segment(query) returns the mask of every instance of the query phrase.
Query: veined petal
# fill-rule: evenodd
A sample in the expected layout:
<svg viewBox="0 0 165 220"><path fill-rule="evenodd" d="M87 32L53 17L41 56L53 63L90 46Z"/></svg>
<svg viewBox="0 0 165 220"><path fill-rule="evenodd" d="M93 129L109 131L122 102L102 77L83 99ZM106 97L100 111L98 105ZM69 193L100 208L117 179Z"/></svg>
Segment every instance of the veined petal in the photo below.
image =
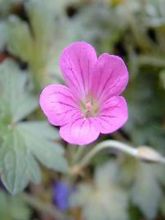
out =
<svg viewBox="0 0 165 220"><path fill-rule="evenodd" d="M109 99L103 104L100 114L97 118L96 120L97 122L101 133L106 134L111 133L117 130L125 124L128 118L128 113L127 104L123 96L117 96Z"/></svg>
<svg viewBox="0 0 165 220"><path fill-rule="evenodd" d="M78 106L77 101L70 91L70 89L63 85L55 84L51 84L44 88L40 96L40 105L43 111L47 117L50 123L57 126L62 125L63 125L80 116L80 112Z"/></svg>
<svg viewBox="0 0 165 220"><path fill-rule="evenodd" d="M126 66L124 62L120 57L104 53L99 57L96 65L94 71L92 82L92 90L95 96L101 100L99 101L104 101L110 98L110 97L120 95L123 91L127 85L128 81L128 71Z"/></svg>
<svg viewBox="0 0 165 220"><path fill-rule="evenodd" d="M95 120L91 118L80 118L76 120L75 120L71 123L61 127L60 130L60 134L63 139L68 142L72 144L85 145L90 143L94 141L98 138L100 132L95 124Z"/></svg>
<svg viewBox="0 0 165 220"><path fill-rule="evenodd" d="M60 61L60 66L67 84L77 96L82 98L88 93L90 81L92 76L91 76L93 68L97 60L97 58L95 50L91 45L85 42L78 42L71 44L69 47L65 48L61 56Z"/></svg>

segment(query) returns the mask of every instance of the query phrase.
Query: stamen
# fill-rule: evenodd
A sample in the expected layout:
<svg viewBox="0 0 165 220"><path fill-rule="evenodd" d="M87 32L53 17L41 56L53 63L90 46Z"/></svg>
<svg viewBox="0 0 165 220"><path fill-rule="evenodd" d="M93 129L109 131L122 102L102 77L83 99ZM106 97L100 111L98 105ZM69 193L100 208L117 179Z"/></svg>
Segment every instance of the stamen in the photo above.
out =
<svg viewBox="0 0 165 220"><path fill-rule="evenodd" d="M91 111L92 109L92 105L90 101L89 100L86 104L86 109L87 111Z"/></svg>
<svg viewBox="0 0 165 220"><path fill-rule="evenodd" d="M95 116L97 115L99 110L99 106L97 101L92 98L94 97L90 97L90 98L89 100L89 96L88 99L85 100L81 102L80 107L81 105L81 109L85 117L90 117Z"/></svg>

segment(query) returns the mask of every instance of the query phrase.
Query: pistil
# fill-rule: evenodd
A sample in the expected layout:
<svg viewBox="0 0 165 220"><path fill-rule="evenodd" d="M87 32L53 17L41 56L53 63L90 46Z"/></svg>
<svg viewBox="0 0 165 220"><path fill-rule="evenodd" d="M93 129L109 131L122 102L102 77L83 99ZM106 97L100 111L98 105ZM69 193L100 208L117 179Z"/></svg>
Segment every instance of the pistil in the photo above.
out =
<svg viewBox="0 0 165 220"><path fill-rule="evenodd" d="M89 100L89 98L81 102L80 107L81 105L81 109L84 115L84 116L88 118L89 117L93 117L97 115L99 111L99 105L97 101L91 97Z"/></svg>

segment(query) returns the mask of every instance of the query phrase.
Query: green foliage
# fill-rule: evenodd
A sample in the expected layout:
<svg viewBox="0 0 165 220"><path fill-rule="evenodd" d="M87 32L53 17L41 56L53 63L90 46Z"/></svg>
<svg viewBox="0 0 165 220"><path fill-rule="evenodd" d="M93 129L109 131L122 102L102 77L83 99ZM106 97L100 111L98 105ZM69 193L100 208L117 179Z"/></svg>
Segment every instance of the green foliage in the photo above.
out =
<svg viewBox="0 0 165 220"><path fill-rule="evenodd" d="M146 164L140 163L138 169L136 170L136 174L134 182L132 189L132 198L133 202L137 205L147 218L148 219L153 219L156 217L159 207L162 195L162 190L159 183L159 171L160 171L159 167L151 165L152 164Z"/></svg>
<svg viewBox="0 0 165 220"><path fill-rule="evenodd" d="M95 173L94 179L94 183L89 184L85 183L79 185L78 190L72 195L71 200L71 205L74 207L78 206L82 207L83 217L84 219L91 220L128 220L128 215L127 210L128 198L127 193L122 188L119 184L117 178L118 172L118 168L115 163L111 162L105 164L97 169Z"/></svg>
<svg viewBox="0 0 165 220"><path fill-rule="evenodd" d="M0 40L0 51L3 50L4 47L6 43L6 31L5 27L6 29L4 22L0 22L0 31L1 35Z"/></svg>
<svg viewBox="0 0 165 220"><path fill-rule="evenodd" d="M28 63L29 72L31 76L35 92L40 92L44 85L51 81L51 76L48 74L52 60L57 63L59 54L59 49L62 49L65 44L70 41L66 38L70 36L66 29L61 30L61 23L56 22L56 16L58 12L52 0L47 1L33 0L29 0L31 1L24 2L23 6L29 21L29 22L23 20L17 16L13 15L9 16L6 22L6 28L7 48L11 54L17 57L22 61ZM52 70L51 68L51 73L57 73L52 75L57 78L58 71L56 69Z"/></svg>
<svg viewBox="0 0 165 220"><path fill-rule="evenodd" d="M157 165L147 164L143 162L140 162L134 159L126 157L121 163L113 162L104 163L104 165L98 167L95 172L94 178L94 182L88 183L83 183L79 184L77 191L71 196L71 207L81 207L84 218L88 220L99 219L97 220L104 219L118 219L116 220L125 219L130 219L130 216L128 216L128 208L132 203L134 206L133 211L137 207L145 217L150 220L154 219L159 211L159 209L163 196L162 191L163 193L162 182L164 185L164 178L162 179L164 172L162 167Z"/></svg>
<svg viewBox="0 0 165 220"><path fill-rule="evenodd" d="M4 192L0 191L0 214L1 220L14 220L12 219L21 220L30 220L30 216L31 212L29 208L25 202L24 203L21 196L19 196L11 197Z"/></svg>
<svg viewBox="0 0 165 220"><path fill-rule="evenodd" d="M159 209L163 195L163 189L162 184L164 184L164 170L163 172L164 167L160 165L151 164L143 163L145 162L140 162L134 159L126 157L120 165L120 171L119 175L120 183L128 188L129 188L130 199L133 204L140 209L143 214L147 219L155 219L156 216L159 211Z"/></svg>
<svg viewBox="0 0 165 220"><path fill-rule="evenodd" d="M1 120L11 120L13 121L9 121L14 124L23 119L30 113L34 111L37 108L38 104L37 98L28 92L27 79L27 74L24 72L19 71L18 67L14 62L10 61L6 61L5 63L0 66L0 88L1 92L0 103L0 111L1 109L0 116Z"/></svg>
<svg viewBox="0 0 165 220"><path fill-rule="evenodd" d="M25 141L28 148L32 153L41 163L45 165L49 168L57 170L57 171L66 172L67 168L67 164L66 161L62 155L63 155L64 151L61 146L60 144L53 142L53 138L55 141L55 136L58 136L52 128L45 122L28 122L26 123L20 123L18 127L18 129L23 137ZM52 140L48 142L47 140Z"/></svg>
<svg viewBox="0 0 165 220"><path fill-rule="evenodd" d="M151 78L148 78L147 73L140 76L136 77L127 91L127 96L129 103L129 109L130 115L129 113L130 118L127 124L126 129L130 134L135 144L139 145L144 144L148 144L154 147L161 149L165 140L164 137L164 130L162 122L162 118L164 117L164 112L162 111L165 100L165 98L163 95L163 90L160 86L158 76L153 73L149 73Z"/></svg>
<svg viewBox="0 0 165 220"><path fill-rule="evenodd" d="M40 169L36 159L49 168L62 172L67 171L67 162L63 156L64 152L61 146L52 141L59 138L56 131L45 122L41 121L25 122L21 122L22 119L26 119L28 115L36 109L38 105L36 97L28 91L27 82L27 73L22 73L14 63L10 61L5 61L0 67L0 83L1 87L0 104L0 122L1 126L0 133L0 137L1 141L0 146L0 169L2 181L6 187L12 194L16 194L24 189L30 181L35 183L39 183L41 179Z"/></svg>
<svg viewBox="0 0 165 220"><path fill-rule="evenodd" d="M8 44L8 50L14 55L20 58L24 61L29 61L31 55L33 51L33 41L28 24L22 21L18 17L13 15L13 16L10 17L8 22L6 26L7 28ZM22 40L23 39L25 40Z"/></svg>

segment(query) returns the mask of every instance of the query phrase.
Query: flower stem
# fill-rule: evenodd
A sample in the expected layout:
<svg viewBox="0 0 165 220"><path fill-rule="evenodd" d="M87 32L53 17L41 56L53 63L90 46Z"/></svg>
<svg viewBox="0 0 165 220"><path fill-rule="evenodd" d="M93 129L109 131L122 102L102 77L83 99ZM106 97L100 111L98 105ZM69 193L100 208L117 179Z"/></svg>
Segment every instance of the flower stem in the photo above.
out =
<svg viewBox="0 0 165 220"><path fill-rule="evenodd" d="M74 163L78 162L83 154L85 149L84 150L84 146L80 146L82 147L78 147L76 152L74 156Z"/></svg>
<svg viewBox="0 0 165 220"><path fill-rule="evenodd" d="M83 158L79 164L80 167L84 167L84 166L88 165L92 158L100 151L107 148L113 148L121 150L125 152L134 156L137 154L137 149L130 147L127 145L117 141L111 140L109 141L105 141L97 145Z"/></svg>
<svg viewBox="0 0 165 220"><path fill-rule="evenodd" d="M112 148L120 150L132 156L140 159L149 161L154 162L165 163L165 158L158 153L158 152L153 149L149 147L145 147L145 149L143 146L136 148L130 146L126 144L122 143L118 141L112 140L108 140L110 141L105 141L97 145L86 155L84 157L77 166L80 168L84 168L83 167L88 165L93 157L99 152L104 149Z"/></svg>

